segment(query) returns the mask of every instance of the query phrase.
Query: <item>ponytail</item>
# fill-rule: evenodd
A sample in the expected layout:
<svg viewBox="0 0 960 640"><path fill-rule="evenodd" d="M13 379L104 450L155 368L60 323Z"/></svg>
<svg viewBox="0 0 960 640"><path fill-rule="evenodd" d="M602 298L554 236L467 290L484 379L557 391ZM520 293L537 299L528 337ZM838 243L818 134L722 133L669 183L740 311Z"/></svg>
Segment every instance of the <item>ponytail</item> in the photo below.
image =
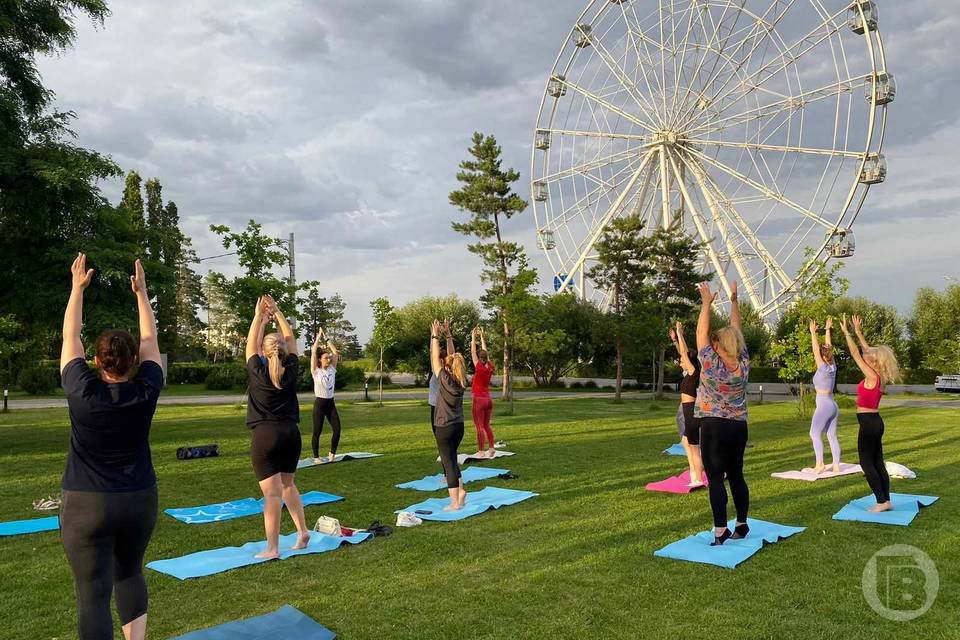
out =
<svg viewBox="0 0 960 640"><path fill-rule="evenodd" d="M288 354L286 342L282 339L278 333L272 333L264 337L263 344L263 348L264 354L268 361L268 370L270 379L275 388L281 389L281 362Z"/></svg>

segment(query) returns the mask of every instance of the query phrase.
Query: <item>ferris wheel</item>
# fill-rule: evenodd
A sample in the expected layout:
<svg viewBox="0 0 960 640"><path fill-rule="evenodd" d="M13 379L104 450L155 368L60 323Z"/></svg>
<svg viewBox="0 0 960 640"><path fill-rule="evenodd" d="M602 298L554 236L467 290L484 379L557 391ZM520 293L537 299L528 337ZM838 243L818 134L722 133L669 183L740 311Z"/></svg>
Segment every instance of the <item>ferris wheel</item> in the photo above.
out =
<svg viewBox="0 0 960 640"><path fill-rule="evenodd" d="M894 77L887 72L876 4L870 0L592 0L571 29L547 80L534 134L531 167L531 189L539 246L547 255L557 291L569 290L603 305L607 294L591 285L587 273L596 259L595 245L613 218L640 215L648 232L679 223L702 244L701 269L720 283L720 303L728 302L732 281L766 321L774 321L798 289L801 267L815 267L830 259L851 257L856 247L852 228L871 186L886 179L886 163L882 152L887 106L897 94Z"/></svg>

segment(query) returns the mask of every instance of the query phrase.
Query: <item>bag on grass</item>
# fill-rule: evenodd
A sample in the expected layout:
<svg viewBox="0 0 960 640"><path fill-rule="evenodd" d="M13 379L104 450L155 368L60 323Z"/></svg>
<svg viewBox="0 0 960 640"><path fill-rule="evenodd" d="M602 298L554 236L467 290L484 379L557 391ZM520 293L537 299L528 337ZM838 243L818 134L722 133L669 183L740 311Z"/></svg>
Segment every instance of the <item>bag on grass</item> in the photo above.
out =
<svg viewBox="0 0 960 640"><path fill-rule="evenodd" d="M326 516L320 516L317 521L314 527L314 531L327 535L334 536L342 536L343 534L341 526L337 519Z"/></svg>

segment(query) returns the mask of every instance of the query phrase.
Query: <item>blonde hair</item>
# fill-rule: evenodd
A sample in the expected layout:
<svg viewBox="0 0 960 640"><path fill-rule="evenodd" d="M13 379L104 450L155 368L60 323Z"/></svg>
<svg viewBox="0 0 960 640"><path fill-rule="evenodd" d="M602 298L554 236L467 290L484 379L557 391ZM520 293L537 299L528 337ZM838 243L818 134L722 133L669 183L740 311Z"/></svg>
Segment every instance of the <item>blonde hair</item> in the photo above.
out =
<svg viewBox="0 0 960 640"><path fill-rule="evenodd" d="M713 334L713 339L728 356L736 358L745 348L745 341L742 332L737 328L733 326L727 326L716 330Z"/></svg>
<svg viewBox="0 0 960 640"><path fill-rule="evenodd" d="M875 371L880 378L881 382L885 384L891 384L899 381L901 377L899 366L894 353L892 349L884 344L867 348L863 350L863 356L868 365Z"/></svg>
<svg viewBox="0 0 960 640"><path fill-rule="evenodd" d="M445 367L459 383L461 387L466 387L466 366L465 361L462 355L458 353L446 356L444 363Z"/></svg>
<svg viewBox="0 0 960 640"><path fill-rule="evenodd" d="M268 370L271 381L276 389L281 389L281 362L288 354L288 350L286 342L279 333L274 332L265 336L262 343L264 356L268 359Z"/></svg>
<svg viewBox="0 0 960 640"><path fill-rule="evenodd" d="M828 364L833 364L834 360L833 349L831 345L822 344L820 347L820 353L823 360Z"/></svg>

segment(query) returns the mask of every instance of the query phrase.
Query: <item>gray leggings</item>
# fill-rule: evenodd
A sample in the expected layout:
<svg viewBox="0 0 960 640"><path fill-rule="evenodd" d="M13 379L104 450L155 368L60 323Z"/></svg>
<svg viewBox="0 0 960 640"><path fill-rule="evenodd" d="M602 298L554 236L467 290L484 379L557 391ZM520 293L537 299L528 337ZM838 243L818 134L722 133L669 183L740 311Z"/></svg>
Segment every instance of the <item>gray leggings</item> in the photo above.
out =
<svg viewBox="0 0 960 640"><path fill-rule="evenodd" d="M840 464L841 452L837 432L839 408L832 395L816 394L816 408L812 418L810 433L817 464L823 464L824 449L822 439L823 434L826 433L829 442L833 464Z"/></svg>
<svg viewBox="0 0 960 640"><path fill-rule="evenodd" d="M143 574L144 554L156 523L158 507L157 487L140 491L115 493L63 491L60 512L60 528L63 547L74 576L78 607L79 639L84 640L110 640L114 637L110 601L113 594L122 626L147 613L147 589Z"/></svg>

